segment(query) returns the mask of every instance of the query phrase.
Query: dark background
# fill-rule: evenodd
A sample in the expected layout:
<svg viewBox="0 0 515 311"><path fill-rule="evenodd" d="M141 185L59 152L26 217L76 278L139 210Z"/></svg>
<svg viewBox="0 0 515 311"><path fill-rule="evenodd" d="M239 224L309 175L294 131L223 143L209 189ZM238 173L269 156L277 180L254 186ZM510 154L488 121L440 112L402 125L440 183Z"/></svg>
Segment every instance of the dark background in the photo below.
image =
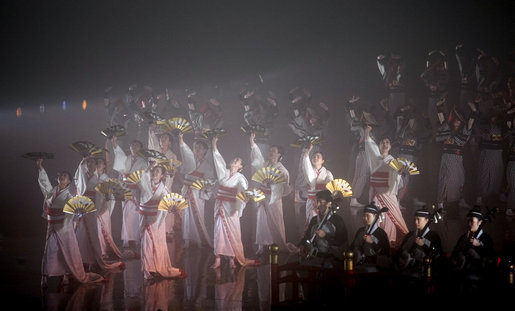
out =
<svg viewBox="0 0 515 311"><path fill-rule="evenodd" d="M295 138L286 126L288 90L295 86L310 87L314 100L326 102L332 113L330 123L332 133L325 147L329 166L336 177L344 178L351 173L346 164L348 151L347 128L344 121L342 103L356 93L370 105L375 105L384 94L375 59L377 55L396 51L405 58L408 66L409 96L419 103L425 103L425 91L418 76L424 68L426 54L433 49L440 49L448 53L450 68L456 82L456 64L453 51L457 42L477 47L503 61L514 49L514 1L224 1L217 3L213 1L25 1L4 1L0 16L0 30L2 46L0 85L0 121L2 144L0 155L4 168L0 186L4 212L0 220L0 234L7 235L40 232L25 223L38 218L42 199L36 181L37 174L34 163L20 157L24 152L40 151L53 152L57 158L44 163L51 176L64 169L74 172L81 157L68 147L73 141L86 140L103 145L99 131L106 127L102 98L105 87L113 86L113 95L123 96L130 84L149 85L159 92L169 87L181 100L185 98L185 89L196 89L222 101L225 123L231 134L220 142L228 157L238 155L245 157L246 139L238 130L242 117L237 95L238 89L246 84L255 84L259 73L264 79L264 89L274 90L279 98L280 112L275 139L277 143L288 144ZM293 172L294 150L288 153L287 167ZM84 111L80 108L83 99L88 100L88 109ZM22 107L22 117L16 118L16 107ZM67 102L67 111L60 108L63 100ZM45 105L45 113L39 113L39 105Z"/></svg>

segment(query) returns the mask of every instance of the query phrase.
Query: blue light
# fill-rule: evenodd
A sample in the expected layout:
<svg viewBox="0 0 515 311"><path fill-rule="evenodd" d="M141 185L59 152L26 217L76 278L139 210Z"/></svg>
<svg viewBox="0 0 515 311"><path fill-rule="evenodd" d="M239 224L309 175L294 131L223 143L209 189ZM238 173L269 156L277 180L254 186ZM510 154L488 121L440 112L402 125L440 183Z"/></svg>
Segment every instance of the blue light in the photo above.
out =
<svg viewBox="0 0 515 311"><path fill-rule="evenodd" d="M66 102L67 101L63 100L62 105L62 110L65 111L66 109Z"/></svg>

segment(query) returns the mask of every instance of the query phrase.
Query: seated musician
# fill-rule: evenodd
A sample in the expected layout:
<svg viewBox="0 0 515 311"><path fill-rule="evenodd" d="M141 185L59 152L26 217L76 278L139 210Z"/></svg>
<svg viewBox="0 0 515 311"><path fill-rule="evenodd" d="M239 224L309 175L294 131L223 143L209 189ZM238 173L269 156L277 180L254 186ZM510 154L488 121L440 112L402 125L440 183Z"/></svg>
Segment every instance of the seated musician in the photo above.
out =
<svg viewBox="0 0 515 311"><path fill-rule="evenodd" d="M379 268L389 268L391 265L391 255L389 239L385 231L378 226L381 218L381 212L373 202L372 202L364 207L363 218L364 226L359 229L356 233L353 241L350 247L354 254L355 270L371 271L375 271Z"/></svg>
<svg viewBox="0 0 515 311"><path fill-rule="evenodd" d="M347 232L345 224L342 217L334 212L329 218L324 216L332 211L337 203L328 189L320 191L316 194L318 215L312 217L310 221L307 229L303 238L298 244L302 257L307 259L302 262L306 264L319 266L327 268L336 268L343 264L343 252L347 243ZM327 221L323 222L324 218Z"/></svg>
<svg viewBox="0 0 515 311"><path fill-rule="evenodd" d="M451 254L450 259L454 270L470 278L485 276L495 268L496 262L496 255L491 236L484 231L483 227L486 221L485 217L478 207L474 205L474 208L467 214L468 228L467 232L460 236Z"/></svg>
<svg viewBox="0 0 515 311"><path fill-rule="evenodd" d="M415 223L416 229L408 233L404 238L399 251L399 255L396 260L397 266L400 270L417 272L422 272L420 268L424 263L424 258L429 257L433 262L440 259L440 255L443 253L440 236L436 231L431 230L430 225L432 217L435 217L424 207L415 211Z"/></svg>

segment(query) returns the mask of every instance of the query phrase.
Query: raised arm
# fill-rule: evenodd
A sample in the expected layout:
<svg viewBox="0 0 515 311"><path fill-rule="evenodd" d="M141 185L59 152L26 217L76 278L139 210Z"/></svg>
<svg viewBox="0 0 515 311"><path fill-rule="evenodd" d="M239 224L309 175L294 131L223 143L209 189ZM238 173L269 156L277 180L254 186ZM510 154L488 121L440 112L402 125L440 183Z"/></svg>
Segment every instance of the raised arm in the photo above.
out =
<svg viewBox="0 0 515 311"><path fill-rule="evenodd" d="M216 135L212 140L213 157L215 169L217 175L217 179L220 181L226 178L227 174L227 166L225 161L222 156L219 152L217 148L217 142L218 138Z"/></svg>
<svg viewBox="0 0 515 311"><path fill-rule="evenodd" d="M251 133L249 136L250 141L251 153L251 164L254 169L258 170L264 166L265 161L262 155L261 151L257 145L254 140L255 138L255 133Z"/></svg>
<svg viewBox="0 0 515 311"><path fill-rule="evenodd" d="M368 164L371 170L371 172L375 172L384 162L377 145L372 139L370 136L371 127L367 126L365 130L365 150L367 161Z"/></svg>
<svg viewBox="0 0 515 311"><path fill-rule="evenodd" d="M43 159L37 159L36 162L39 173L38 180L39 185L42 192L45 198L47 198L52 191L53 188L46 172L42 165Z"/></svg>
<svg viewBox="0 0 515 311"><path fill-rule="evenodd" d="M125 153L117 143L117 139L114 135L112 139L113 145L114 158L113 163L113 169L117 171L122 174L125 173L126 169L126 164L127 156Z"/></svg>
<svg viewBox="0 0 515 311"><path fill-rule="evenodd" d="M179 133L178 138L179 136L179 143L182 160L182 163L181 168L183 173L189 173L196 169L196 165L194 155L190 147L184 142L182 133Z"/></svg>

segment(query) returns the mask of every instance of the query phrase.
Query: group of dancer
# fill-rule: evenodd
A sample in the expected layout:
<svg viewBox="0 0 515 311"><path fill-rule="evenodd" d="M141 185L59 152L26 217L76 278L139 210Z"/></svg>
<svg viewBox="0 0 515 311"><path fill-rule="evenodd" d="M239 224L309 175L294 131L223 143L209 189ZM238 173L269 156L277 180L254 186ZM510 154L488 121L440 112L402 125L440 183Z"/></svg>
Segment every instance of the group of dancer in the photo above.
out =
<svg viewBox="0 0 515 311"><path fill-rule="evenodd" d="M303 242L291 243L286 240L283 206L283 198L293 193L296 216L302 216L298 237L310 236L315 229L311 222L315 219L321 220L319 206L330 199L316 197L335 177L325 165L324 152L316 140L328 138L329 107L324 103L314 104L309 90L292 89L289 93L290 120L288 126L303 143L294 180L290 181L290 172L281 162L285 149L279 144L272 144L274 124L279 109L276 94L270 91L261 97L256 89L242 89L238 97L243 105L244 128L249 138L249 150L252 173L266 167L278 170L285 181L271 184L250 182L242 172L247 154L242 154L227 163L218 148L219 135L204 136L204 131L223 128L221 103L213 98L199 105L197 92L188 92L186 109L169 92L156 96L148 88L140 98L135 97L135 88L131 87L125 100L111 101L106 93L106 110L109 124L123 126L129 131L134 115L138 131L125 152L120 145L116 134L107 140L105 157L88 156L82 160L74 176L65 171L60 173L57 187L52 185L42 165L42 159L38 159L39 181L45 200L44 216L49 223L42 266L43 283L51 276L74 276L79 282L98 282L103 278L93 270L123 268L123 260L140 257L144 279L187 277L183 270L172 266L167 241L179 237L186 247L207 247L213 249L215 258L212 268L219 268L223 257L229 258L230 267L256 265L260 262L245 255L240 224L240 219L247 204L255 204L256 228L255 234L256 256L261 255L269 244L277 244L284 252L299 253ZM476 205L504 193L508 208L515 206L515 151L513 123L513 78L508 77L497 59L479 51L475 57L458 44L455 51L460 75L458 100L451 97L451 78L445 53L438 51L429 52L426 68L420 77L428 88L428 105L421 107L408 100L404 61L400 55L378 56L377 62L388 96L377 105L367 107L357 95L346 102L349 130L355 134L351 207L371 212L369 202L374 202L379 209L386 208L385 217L380 223L391 247L398 248L409 231L402 212L402 203L408 197L421 206L410 176L406 171L396 170L389 165L395 155L417 163L422 148L432 140L442 143L437 200L438 208L450 208L462 199L465 176L462 153L477 154L477 187ZM123 210L121 234L122 247L118 248L112 236L110 216L116 203L95 190L96 186L114 177L129 187L132 194L121 203ZM97 211L77 217L63 212L64 205L74 196L88 196L95 204ZM191 148L185 141L183 131L172 131L155 121L175 118L187 119L195 133ZM188 204L186 209L165 211L157 209L161 200L170 193L180 194ZM254 186L266 196L261 202L246 202L235 198L239 193ZM161 165L155 158L142 156L143 149L156 151L181 165L173 169ZM144 112L152 112L154 119L148 127L148 143L143 144ZM208 231L205 212L209 206L214 210L214 231ZM199 189L191 185L200 180L210 181L212 186ZM141 174L136 183L127 183L127 178L136 172ZM369 191L365 204L360 203L367 187ZM475 143L478 148L466 148L469 141Z"/></svg>

